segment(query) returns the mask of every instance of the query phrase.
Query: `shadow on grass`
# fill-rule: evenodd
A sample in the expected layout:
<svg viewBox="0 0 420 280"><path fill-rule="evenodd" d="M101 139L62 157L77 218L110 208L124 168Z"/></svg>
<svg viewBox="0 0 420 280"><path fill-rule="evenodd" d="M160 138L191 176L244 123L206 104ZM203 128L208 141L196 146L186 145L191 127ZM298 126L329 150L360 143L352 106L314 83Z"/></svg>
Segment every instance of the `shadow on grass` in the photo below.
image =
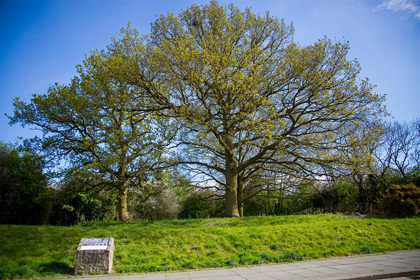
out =
<svg viewBox="0 0 420 280"><path fill-rule="evenodd" d="M396 220L406 218L417 218L418 216L413 214L411 215L405 215L401 214L403 215L391 215L387 216L383 215L376 215L366 216L366 219L376 219L391 220Z"/></svg>
<svg viewBox="0 0 420 280"><path fill-rule="evenodd" d="M52 273L53 274L74 274L74 269L67 264L63 262L56 261L52 261L52 262L43 263L39 265L39 272L48 274Z"/></svg>

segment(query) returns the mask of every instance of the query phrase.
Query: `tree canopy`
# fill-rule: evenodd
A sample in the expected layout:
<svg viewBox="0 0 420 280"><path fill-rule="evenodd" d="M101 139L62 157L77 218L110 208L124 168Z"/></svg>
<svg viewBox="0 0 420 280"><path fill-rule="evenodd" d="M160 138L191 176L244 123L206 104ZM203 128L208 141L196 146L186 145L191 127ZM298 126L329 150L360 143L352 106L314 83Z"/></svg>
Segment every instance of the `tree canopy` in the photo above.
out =
<svg viewBox="0 0 420 280"><path fill-rule="evenodd" d="M267 14L263 16L256 15L249 9L242 11L232 5L226 8L213 1L208 5L193 5L176 16L172 14L162 15L152 24L151 34L146 39L136 40L129 29L125 30L125 43L117 53L130 63L120 75L148 92L158 104L170 108L173 117L179 120L183 130L178 144L184 148L179 161L223 183L226 195L226 216L238 216L238 181L242 172L266 166L280 168L285 173L321 174L322 168L336 166L348 166L352 164L349 153L358 147L362 149L367 142L376 140L380 132L380 119L383 112L382 97L373 93L373 87L367 79L359 79L360 65L356 60L347 60L349 42L337 42L324 38L309 46L301 46L293 42L293 27ZM359 151L360 161L369 161L369 154Z"/></svg>

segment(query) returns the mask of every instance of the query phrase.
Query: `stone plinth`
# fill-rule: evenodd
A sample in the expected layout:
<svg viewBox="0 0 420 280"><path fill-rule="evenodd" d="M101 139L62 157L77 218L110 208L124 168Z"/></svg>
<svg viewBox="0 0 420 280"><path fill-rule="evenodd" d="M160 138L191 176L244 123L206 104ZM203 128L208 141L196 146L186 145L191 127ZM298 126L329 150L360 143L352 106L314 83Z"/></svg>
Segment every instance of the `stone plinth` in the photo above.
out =
<svg viewBox="0 0 420 280"><path fill-rule="evenodd" d="M76 262L75 267L75 274L106 274L111 273L112 266L113 262L114 240L113 238L83 238L79 243L77 250Z"/></svg>

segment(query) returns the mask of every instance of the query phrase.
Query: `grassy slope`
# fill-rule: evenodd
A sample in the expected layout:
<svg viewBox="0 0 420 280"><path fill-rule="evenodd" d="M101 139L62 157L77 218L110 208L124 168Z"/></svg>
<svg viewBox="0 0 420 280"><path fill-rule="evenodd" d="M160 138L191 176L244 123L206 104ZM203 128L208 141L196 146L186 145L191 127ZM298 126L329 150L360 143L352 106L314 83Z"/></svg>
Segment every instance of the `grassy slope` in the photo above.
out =
<svg viewBox="0 0 420 280"><path fill-rule="evenodd" d="M95 223L87 225L68 227L0 225L0 278L52 276L67 276L73 273L76 248L80 239L84 237L115 237L114 270L120 273L187 269L245 265L319 258L324 257L420 248L420 217L395 219L361 218L337 215L315 215L309 216L252 217L225 219L178 220L171 221L145 222L124 224L118 223Z"/></svg>

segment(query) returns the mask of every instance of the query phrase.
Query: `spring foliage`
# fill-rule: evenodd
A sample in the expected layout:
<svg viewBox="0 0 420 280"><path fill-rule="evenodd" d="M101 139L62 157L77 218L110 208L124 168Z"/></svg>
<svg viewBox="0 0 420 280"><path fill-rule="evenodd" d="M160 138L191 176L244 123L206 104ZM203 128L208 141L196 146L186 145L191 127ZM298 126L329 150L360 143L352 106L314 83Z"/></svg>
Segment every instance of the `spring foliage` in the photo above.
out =
<svg viewBox="0 0 420 280"><path fill-rule="evenodd" d="M34 142L40 144L44 153L48 157L56 159L66 159L70 169L78 169L90 172L94 178L98 173L105 179L99 186L106 185L110 188L118 191L120 219L124 221L129 219L127 208L127 190L132 183L138 185L147 176L147 172L163 165L165 161L163 154L173 131L170 124L154 114L153 110L149 108L149 100L139 88L114 78L112 72L115 67L108 51L92 51L85 59L82 65L77 66L78 75L74 77L68 85L55 84L49 88L48 93L40 95L34 95L28 104L16 98L14 105L15 109L14 116L10 118L12 124L17 123L34 126L43 132L43 138L35 138Z"/></svg>
<svg viewBox="0 0 420 280"><path fill-rule="evenodd" d="M161 15L152 25L151 33L142 39L130 28L122 30L122 39L114 50L122 61L128 61L125 67L120 68L120 77L146 90L158 104L167 107L183 128L178 145L184 149L179 161L189 165L190 169L215 180L224 186L226 197L226 216L238 216L238 198L240 194L241 174L247 171L275 166L285 174L321 174L325 168L345 169L354 166L363 167L371 160L366 148L367 144L377 139L381 130L379 125L383 110L383 98L373 93L373 87L367 79L358 79L361 67L356 60L347 60L349 42L337 42L324 38L308 46L301 46L293 41L293 27L267 14L263 16L256 15L249 9L242 11L232 5L226 8L213 1L208 5L193 5L179 14Z"/></svg>
<svg viewBox="0 0 420 280"><path fill-rule="evenodd" d="M143 175L145 168L155 168L161 161L164 147L170 143L177 146L169 151L183 165L201 177L214 180L223 187L226 202L225 216L242 216L243 208L242 195L253 174L268 170L288 175L323 175L326 169L343 173L366 166L371 159L366 147L378 138L381 131L380 120L383 113L383 97L373 93L373 87L367 79L359 79L360 66L356 60L348 60L349 42L336 42L324 37L308 47L293 42L294 27L267 14L262 16L254 14L249 8L243 11L232 5L224 7L212 0L209 5L193 5L177 14L162 15L152 23L150 34L140 37L138 31L129 27L122 30L105 52L93 52L79 69L79 75L67 86L53 85L46 95L34 96L30 105L16 100L13 122L40 126L46 136L42 141L45 149L52 148L62 154L75 156L85 165L110 177L120 191L121 219L128 220L124 204L128 182ZM179 130L175 141L170 126L175 123Z"/></svg>

